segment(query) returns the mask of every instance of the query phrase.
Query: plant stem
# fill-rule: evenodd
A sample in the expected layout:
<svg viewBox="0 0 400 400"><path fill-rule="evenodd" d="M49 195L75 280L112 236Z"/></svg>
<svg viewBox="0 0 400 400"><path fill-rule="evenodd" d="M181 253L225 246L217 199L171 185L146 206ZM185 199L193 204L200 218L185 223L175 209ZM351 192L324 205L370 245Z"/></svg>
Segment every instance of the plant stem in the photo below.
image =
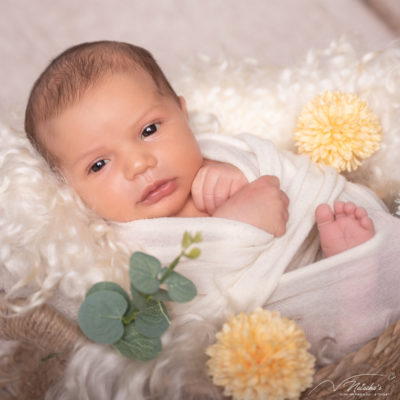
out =
<svg viewBox="0 0 400 400"><path fill-rule="evenodd" d="M138 313L138 311L133 311L131 314L122 318L122 321L124 325L128 325L129 324L133 321L134 321Z"/></svg>
<svg viewBox="0 0 400 400"><path fill-rule="evenodd" d="M160 284L162 284L168 277L180 261L180 260L184 254L184 250L182 250L180 254L173 260L169 266L167 271L164 275L160 281Z"/></svg>

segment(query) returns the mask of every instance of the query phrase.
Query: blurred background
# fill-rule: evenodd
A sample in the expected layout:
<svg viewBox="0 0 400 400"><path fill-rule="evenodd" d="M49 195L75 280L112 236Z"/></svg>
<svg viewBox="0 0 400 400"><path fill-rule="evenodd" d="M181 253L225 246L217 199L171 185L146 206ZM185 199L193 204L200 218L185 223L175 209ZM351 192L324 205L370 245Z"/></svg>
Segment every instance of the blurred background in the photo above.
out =
<svg viewBox="0 0 400 400"><path fill-rule="evenodd" d="M400 0L78 0L0 0L0 74L1 78L0 105L0 119L4 122L8 120L11 114L22 114L32 83L51 59L66 48L79 42L106 39L128 41L149 48L171 79L180 74L180 64L192 63L198 54L205 54L216 58L221 56L239 59L248 57L258 59L263 65L290 66L310 49L327 47L331 41L344 35L357 44L362 52L384 48L400 36Z"/></svg>

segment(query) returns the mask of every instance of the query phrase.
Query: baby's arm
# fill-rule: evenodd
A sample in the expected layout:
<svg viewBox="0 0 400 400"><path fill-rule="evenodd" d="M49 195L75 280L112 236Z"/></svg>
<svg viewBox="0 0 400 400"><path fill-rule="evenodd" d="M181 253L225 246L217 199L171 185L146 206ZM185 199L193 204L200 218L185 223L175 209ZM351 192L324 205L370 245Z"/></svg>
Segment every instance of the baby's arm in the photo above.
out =
<svg viewBox="0 0 400 400"><path fill-rule="evenodd" d="M241 171L232 165L213 161L207 160L196 176L192 185L192 196L195 206L202 211L206 211L212 216L236 220L250 224L262 229L278 237L283 235L286 231L286 225L288 218L288 208L289 200L285 193L280 190L279 178L271 176L263 176L250 184Z"/></svg>

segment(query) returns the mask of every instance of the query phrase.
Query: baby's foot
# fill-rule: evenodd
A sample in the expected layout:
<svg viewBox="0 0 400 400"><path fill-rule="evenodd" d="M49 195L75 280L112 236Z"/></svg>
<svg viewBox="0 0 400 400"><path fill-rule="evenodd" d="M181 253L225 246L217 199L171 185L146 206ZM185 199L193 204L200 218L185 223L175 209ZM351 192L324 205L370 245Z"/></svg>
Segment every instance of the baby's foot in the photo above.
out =
<svg viewBox="0 0 400 400"><path fill-rule="evenodd" d="M334 207L334 213L327 204L322 204L318 206L315 213L320 237L321 247L326 258L361 244L373 237L374 233L374 228L372 220L368 216L366 211L363 207L359 207L350 202L335 202Z"/></svg>

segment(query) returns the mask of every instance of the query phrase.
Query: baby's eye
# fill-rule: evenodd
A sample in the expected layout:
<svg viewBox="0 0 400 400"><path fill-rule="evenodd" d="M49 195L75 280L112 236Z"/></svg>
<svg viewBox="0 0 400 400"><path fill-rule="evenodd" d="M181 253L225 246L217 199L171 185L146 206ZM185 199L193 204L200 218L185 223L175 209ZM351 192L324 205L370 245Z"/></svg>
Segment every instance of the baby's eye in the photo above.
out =
<svg viewBox="0 0 400 400"><path fill-rule="evenodd" d="M92 165L90 169L90 172L94 172L95 173L101 170L109 161L110 160L99 160Z"/></svg>
<svg viewBox="0 0 400 400"><path fill-rule="evenodd" d="M155 133L158 129L160 125L161 124L153 123L155 124L151 124L145 127L142 133L142 137L147 137Z"/></svg>

